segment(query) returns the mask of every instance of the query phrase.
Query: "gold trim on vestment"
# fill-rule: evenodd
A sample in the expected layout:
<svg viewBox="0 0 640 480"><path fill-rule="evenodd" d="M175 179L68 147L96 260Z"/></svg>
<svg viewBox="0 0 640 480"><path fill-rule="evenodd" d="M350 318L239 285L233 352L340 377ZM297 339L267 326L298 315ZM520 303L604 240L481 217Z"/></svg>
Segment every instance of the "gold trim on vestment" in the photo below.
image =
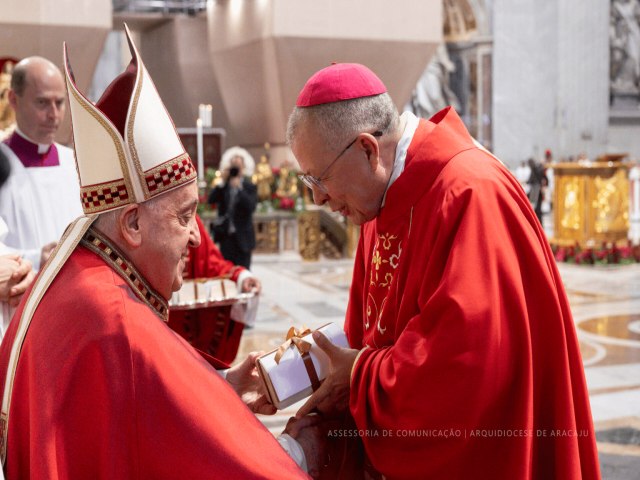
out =
<svg viewBox="0 0 640 480"><path fill-rule="evenodd" d="M101 234L97 229L91 228L85 234L80 243L86 248L100 256L109 266L125 280L137 297L157 314L164 322L168 322L168 312L169 308L168 303L163 297L154 290L126 256L106 237Z"/></svg>
<svg viewBox="0 0 640 480"><path fill-rule="evenodd" d="M367 345L363 345L365 346L360 350L359 350L353 363L351 368L350 375L350 387L352 386L353 380L354 372L359 359L363 353L366 349L371 348Z"/></svg>

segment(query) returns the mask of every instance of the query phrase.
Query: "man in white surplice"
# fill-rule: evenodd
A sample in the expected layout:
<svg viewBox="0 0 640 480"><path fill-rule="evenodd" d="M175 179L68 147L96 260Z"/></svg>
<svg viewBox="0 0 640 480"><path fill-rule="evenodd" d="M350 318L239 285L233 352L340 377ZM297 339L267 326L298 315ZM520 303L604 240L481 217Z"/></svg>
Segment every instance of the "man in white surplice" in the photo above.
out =
<svg viewBox="0 0 640 480"><path fill-rule="evenodd" d="M34 274L32 270L30 261L22 258L21 256L4 245L3 240L7 235L8 231L7 227L2 218L0 218L0 340L2 339L10 321L15 308L26 289L33 280ZM0 150L0 188L8 178L10 171L6 157Z"/></svg>
<svg viewBox="0 0 640 480"><path fill-rule="evenodd" d="M65 113L65 84L60 71L52 62L40 57L29 57L18 63L13 70L9 95L9 103L15 111L17 127L14 133L0 144L0 148L9 159L11 174L4 186L0 188L0 216L8 226L8 233L4 241L6 245L18 251L38 269L42 260L46 258L70 222L82 214L77 176L72 150L53 141Z"/></svg>

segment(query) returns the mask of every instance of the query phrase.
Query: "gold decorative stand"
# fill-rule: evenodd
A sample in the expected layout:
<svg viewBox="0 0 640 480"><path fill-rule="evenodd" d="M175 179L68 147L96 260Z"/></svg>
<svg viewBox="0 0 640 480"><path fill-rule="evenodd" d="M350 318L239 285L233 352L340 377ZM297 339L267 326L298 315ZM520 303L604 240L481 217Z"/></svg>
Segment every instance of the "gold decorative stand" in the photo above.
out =
<svg viewBox="0 0 640 480"><path fill-rule="evenodd" d="M360 232L360 226L355 224L348 219L346 227L347 231L346 254L347 258L354 258L357 250L359 240Z"/></svg>
<svg viewBox="0 0 640 480"><path fill-rule="evenodd" d="M593 247L604 242L611 243L627 240L629 228L629 187L628 172L630 165L621 161L582 161L550 164L546 167L553 169L554 181L554 238L549 242L561 246L566 246L578 244L583 247Z"/></svg>
<svg viewBox="0 0 640 480"><path fill-rule="evenodd" d="M358 242L360 227L349 222L339 219L325 208L311 206L301 212L286 211L256 212L253 217L256 240L255 254L278 254L298 252L303 260L312 261L319 260L321 255L327 258L352 258L355 254ZM208 232L216 216L216 212L207 211L200 213Z"/></svg>
<svg viewBox="0 0 640 480"><path fill-rule="evenodd" d="M320 245L321 241L320 228L320 209L311 209L300 213L298 220L299 249L301 257L305 260L314 261L320 259Z"/></svg>
<svg viewBox="0 0 640 480"><path fill-rule="evenodd" d="M298 241L297 234L298 232L296 214L291 211L275 211L267 213L256 213L253 218L256 235L256 247L253 253L274 253L297 252L298 248Z"/></svg>

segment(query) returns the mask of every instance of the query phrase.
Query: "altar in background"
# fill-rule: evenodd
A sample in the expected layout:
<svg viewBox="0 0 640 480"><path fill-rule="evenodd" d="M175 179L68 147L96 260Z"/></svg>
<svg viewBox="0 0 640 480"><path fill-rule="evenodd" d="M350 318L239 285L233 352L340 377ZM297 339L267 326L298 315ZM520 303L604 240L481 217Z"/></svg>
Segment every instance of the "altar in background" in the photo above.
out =
<svg viewBox="0 0 640 480"><path fill-rule="evenodd" d="M546 165L553 170L555 184L554 193L554 237L550 243L560 246L577 245L588 247L609 243L627 241L629 229L629 185L628 172L632 165L619 160L621 156L616 156L614 161L605 156L595 161L566 162Z"/></svg>

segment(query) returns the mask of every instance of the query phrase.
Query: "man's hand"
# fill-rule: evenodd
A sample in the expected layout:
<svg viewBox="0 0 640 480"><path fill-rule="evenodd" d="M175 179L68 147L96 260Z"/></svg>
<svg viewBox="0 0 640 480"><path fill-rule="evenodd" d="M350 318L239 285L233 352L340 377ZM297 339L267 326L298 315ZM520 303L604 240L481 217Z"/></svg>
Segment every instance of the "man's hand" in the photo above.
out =
<svg viewBox="0 0 640 480"><path fill-rule="evenodd" d="M35 273L29 260L21 259L18 268L13 273L10 282L11 286L10 293L9 304L13 307L17 306L21 300L22 296L33 281L35 277Z"/></svg>
<svg viewBox="0 0 640 480"><path fill-rule="evenodd" d="M0 301L8 301L10 296L11 286L12 288L11 280L13 275L18 269L20 265L20 256L13 254L0 256Z"/></svg>
<svg viewBox="0 0 640 480"><path fill-rule="evenodd" d="M349 402L351 370L359 351L354 349L342 348L333 344L321 332L315 331L313 335L315 343L328 355L330 362L330 368L329 373L319 388L296 413L297 418L303 417L316 409L329 416L345 411L348 407Z"/></svg>
<svg viewBox="0 0 640 480"><path fill-rule="evenodd" d="M269 402L261 379L257 370L256 360L263 352L251 352L244 361L230 368L227 373L226 378L228 382L252 412L268 415L273 415L276 411L276 407Z"/></svg>
<svg viewBox="0 0 640 480"><path fill-rule="evenodd" d="M261 282L255 277L249 277L244 279L241 286L242 293L249 292L255 290L255 293L258 294L261 292Z"/></svg>
<svg viewBox="0 0 640 480"><path fill-rule="evenodd" d="M311 415L300 418L292 417L288 422L283 433L287 433L298 442L304 451L307 464L308 473L312 478L316 479L320 477L321 471L327 462L328 443L327 438L326 429L323 425L322 417L318 415Z"/></svg>
<svg viewBox="0 0 640 480"><path fill-rule="evenodd" d="M56 246L58 242L51 242L42 247L41 251L40 264L40 269L42 269L49 258L52 252Z"/></svg>
<svg viewBox="0 0 640 480"><path fill-rule="evenodd" d="M35 276L35 272L33 271L31 262L15 254L0 256L0 300L9 302L10 306L17 306L23 294L32 282Z"/></svg>

